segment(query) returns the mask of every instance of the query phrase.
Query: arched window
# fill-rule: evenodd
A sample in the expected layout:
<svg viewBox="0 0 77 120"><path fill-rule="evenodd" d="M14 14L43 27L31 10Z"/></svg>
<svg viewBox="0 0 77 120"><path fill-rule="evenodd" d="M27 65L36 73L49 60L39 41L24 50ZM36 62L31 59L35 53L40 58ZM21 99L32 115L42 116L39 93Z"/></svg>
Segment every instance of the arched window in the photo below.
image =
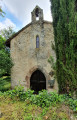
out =
<svg viewBox="0 0 77 120"><path fill-rule="evenodd" d="M36 36L36 48L39 48L39 36Z"/></svg>
<svg viewBox="0 0 77 120"><path fill-rule="evenodd" d="M39 20L39 9L37 8L35 12L36 18L36 20Z"/></svg>
<svg viewBox="0 0 77 120"><path fill-rule="evenodd" d="M39 9L37 8L35 12L37 18L38 16L39 18Z"/></svg>

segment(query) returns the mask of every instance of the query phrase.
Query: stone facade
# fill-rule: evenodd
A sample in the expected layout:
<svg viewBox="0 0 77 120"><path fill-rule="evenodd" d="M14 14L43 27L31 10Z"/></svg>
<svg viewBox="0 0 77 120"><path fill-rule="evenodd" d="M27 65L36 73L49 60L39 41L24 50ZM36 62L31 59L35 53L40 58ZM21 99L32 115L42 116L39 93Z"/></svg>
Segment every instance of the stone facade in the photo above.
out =
<svg viewBox="0 0 77 120"><path fill-rule="evenodd" d="M13 88L18 85L23 85L25 90L29 88L30 88L30 80L31 76L35 70L36 72L37 68L39 70L43 73L46 79L46 89L49 91L54 91L54 90L58 91L58 85L56 79L53 88L50 87L49 80L53 80L55 76L51 75L50 76L50 72L54 69L52 69L50 64L48 62L49 57L52 55L55 61L56 59L55 53L51 46L52 42L54 45L54 41L53 30L52 23L47 21L44 21L43 18L43 10L37 6L36 6L32 13L32 22L25 27L16 34L10 41L11 56L13 61L14 65L11 71L11 82L12 88ZM36 46L36 36L39 36L39 46L37 49ZM39 10L39 15L38 13ZM38 16L38 21L37 19Z"/></svg>

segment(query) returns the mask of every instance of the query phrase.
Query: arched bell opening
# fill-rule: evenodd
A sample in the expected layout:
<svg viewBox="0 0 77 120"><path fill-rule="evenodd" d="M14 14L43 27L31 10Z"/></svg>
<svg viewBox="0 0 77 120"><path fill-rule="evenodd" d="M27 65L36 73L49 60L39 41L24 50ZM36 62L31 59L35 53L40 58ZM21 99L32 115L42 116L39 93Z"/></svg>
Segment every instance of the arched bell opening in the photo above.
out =
<svg viewBox="0 0 77 120"><path fill-rule="evenodd" d="M37 93L42 90L45 89L46 89L46 79L44 75L41 71L37 69L37 70L32 73L30 80L30 88L36 92L34 93Z"/></svg>
<svg viewBox="0 0 77 120"><path fill-rule="evenodd" d="M35 12L36 18L36 20L39 20L39 9L37 8Z"/></svg>

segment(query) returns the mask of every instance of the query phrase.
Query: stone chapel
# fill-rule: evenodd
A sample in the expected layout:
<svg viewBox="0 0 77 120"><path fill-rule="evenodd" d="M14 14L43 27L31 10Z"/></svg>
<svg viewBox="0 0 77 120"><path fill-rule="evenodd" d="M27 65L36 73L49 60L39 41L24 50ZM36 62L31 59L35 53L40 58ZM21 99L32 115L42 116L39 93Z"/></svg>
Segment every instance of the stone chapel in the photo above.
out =
<svg viewBox="0 0 77 120"><path fill-rule="evenodd" d="M14 65L11 70L11 84L12 88L13 88L18 85L22 85L23 86L25 90L30 89L34 90L36 93L41 90L44 89L48 90L49 91L54 91L54 90L58 91L58 85L56 80L54 79L53 70L51 67L50 62L49 64L48 60L51 55L56 61L56 57L55 52L52 48L51 46L52 42L54 45L54 41L53 28L52 23L43 19L43 10L38 6L36 6L34 10L31 13L31 17L32 19L31 23L30 23L23 28L19 31L12 37L7 40L6 43L7 46L10 47L10 52L12 60Z"/></svg>

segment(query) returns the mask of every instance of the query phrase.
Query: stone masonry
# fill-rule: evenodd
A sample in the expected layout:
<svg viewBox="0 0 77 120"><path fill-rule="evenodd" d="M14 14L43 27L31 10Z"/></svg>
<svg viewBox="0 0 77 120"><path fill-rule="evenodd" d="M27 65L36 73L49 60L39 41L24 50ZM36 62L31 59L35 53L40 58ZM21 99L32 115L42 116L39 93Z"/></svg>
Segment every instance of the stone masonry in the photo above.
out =
<svg viewBox="0 0 77 120"><path fill-rule="evenodd" d="M14 66L12 67L11 74L11 84L12 88L13 88L18 85L23 85L25 90L30 88L30 78L33 72L37 70L38 69L43 73L46 79L46 89L49 91L54 91L54 90L58 91L58 85L56 79L53 88L51 88L49 81L54 79L54 75L49 74L54 70L51 67L50 63L48 61L49 57L52 56L56 62L56 57L55 52L52 48L51 46L52 42L54 45L54 38L53 31L53 27L51 22L45 21L43 19L43 10L37 6L36 6L32 13L31 12L32 18L32 22L26 26L21 30L17 33L16 33L14 37L10 39L6 42L7 46L10 44L11 55L12 61L13 59ZM36 38L37 34L39 37L39 48L36 48ZM39 10L39 14L38 12Z"/></svg>

